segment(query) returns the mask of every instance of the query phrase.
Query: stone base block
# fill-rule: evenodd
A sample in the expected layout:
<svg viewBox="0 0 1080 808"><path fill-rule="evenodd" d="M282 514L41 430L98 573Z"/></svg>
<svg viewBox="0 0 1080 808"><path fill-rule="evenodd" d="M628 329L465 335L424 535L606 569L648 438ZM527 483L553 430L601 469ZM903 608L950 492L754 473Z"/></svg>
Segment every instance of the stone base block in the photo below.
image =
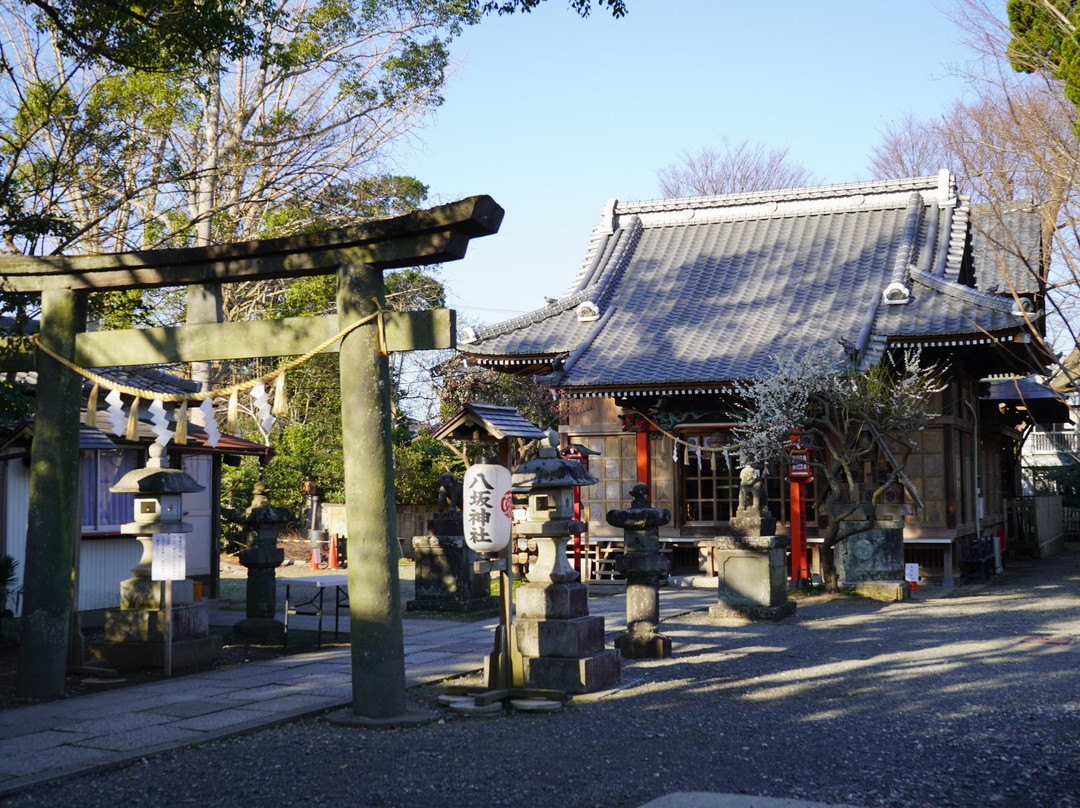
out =
<svg viewBox="0 0 1080 808"><path fill-rule="evenodd" d="M737 537L772 537L775 533L777 522L776 518L770 515L762 515L751 510L740 509L735 516L730 519L729 524L732 534Z"/></svg>
<svg viewBox="0 0 1080 808"><path fill-rule="evenodd" d="M284 641L284 624L275 618L262 618L254 617L245 619L232 626L235 634L271 643Z"/></svg>
<svg viewBox="0 0 1080 808"><path fill-rule="evenodd" d="M787 600L787 570L786 557L787 537L751 537L719 537L715 541L718 576L718 595L719 607L741 610L760 607L769 608L781 607Z"/></svg>
<svg viewBox="0 0 1080 808"><path fill-rule="evenodd" d="M523 655L529 657L554 657L573 658L584 657L600 651L604 648L604 618L600 616L587 616L568 620L540 620L518 617L514 622L518 650Z"/></svg>
<svg viewBox="0 0 1080 808"><path fill-rule="evenodd" d="M499 606L499 599L494 596L486 596L486 597L463 600L456 598L419 598L406 602L406 611L423 611L448 612L464 614L497 610Z"/></svg>
<svg viewBox="0 0 1080 808"><path fill-rule="evenodd" d="M621 676L621 658L618 650L606 649L590 656L578 659L546 657L522 657L525 688L530 688L559 690L571 694L589 693L604 689L618 682Z"/></svg>
<svg viewBox="0 0 1080 808"><path fill-rule="evenodd" d="M144 609L105 610L105 637L107 642L162 642L164 638L164 611ZM199 637L209 633L209 606L205 602L179 606L174 606L172 610L172 635L174 641Z"/></svg>
<svg viewBox="0 0 1080 808"><path fill-rule="evenodd" d="M863 582L840 582L840 588L868 598L890 602L909 599L911 593L910 584L905 581L865 581Z"/></svg>
<svg viewBox="0 0 1080 808"><path fill-rule="evenodd" d="M517 617L540 620L570 620L588 615L588 587L578 582L567 583L530 583L519 588L515 593Z"/></svg>
<svg viewBox="0 0 1080 808"><path fill-rule="evenodd" d="M629 631L624 631L615 637L614 646L620 651L622 658L633 659L661 659L670 657L672 653L672 646L670 637L660 634L637 633Z"/></svg>
<svg viewBox="0 0 1080 808"><path fill-rule="evenodd" d="M109 667L120 670L128 670L152 668L163 668L165 660L165 646L163 642L92 642L88 648L91 658L104 661ZM208 636L174 641L172 645L172 668L183 669L211 663L220 658L222 651L222 637L218 635L206 635Z"/></svg>
<svg viewBox="0 0 1080 808"><path fill-rule="evenodd" d="M154 610L163 609L165 602L165 581L154 581L149 578L134 577L120 582L121 609L147 609ZM190 580L172 581L172 602L174 606L194 603L194 581Z"/></svg>
<svg viewBox="0 0 1080 808"><path fill-rule="evenodd" d="M709 617L720 619L740 618L755 620L780 620L795 613L797 604L793 601L789 601L775 606L740 605L720 604L709 607Z"/></svg>

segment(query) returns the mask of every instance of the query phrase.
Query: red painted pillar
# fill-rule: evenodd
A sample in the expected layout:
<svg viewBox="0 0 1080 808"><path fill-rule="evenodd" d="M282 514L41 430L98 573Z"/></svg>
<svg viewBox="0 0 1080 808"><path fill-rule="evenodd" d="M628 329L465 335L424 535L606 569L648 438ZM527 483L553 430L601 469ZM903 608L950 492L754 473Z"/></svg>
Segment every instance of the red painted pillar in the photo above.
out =
<svg viewBox="0 0 1080 808"><path fill-rule="evenodd" d="M646 430L636 433L636 453L637 481L646 484L649 488L650 501L652 496L651 487L651 462L649 452L649 434Z"/></svg>
<svg viewBox="0 0 1080 808"><path fill-rule="evenodd" d="M562 451L562 458L578 462L587 470L587 457L572 445ZM581 552L582 548L581 533L573 535L573 567L581 574ZM581 491L580 486L574 486L573 513L574 519L580 521L582 517Z"/></svg>
<svg viewBox="0 0 1080 808"><path fill-rule="evenodd" d="M807 559L805 490L806 482L812 478L809 451L799 442L799 435L791 435L791 451L789 460L788 479L790 485L791 579L797 583L809 579Z"/></svg>
<svg viewBox="0 0 1080 808"><path fill-rule="evenodd" d="M800 480L790 480L790 489L791 579L796 582L808 579L806 548L805 483Z"/></svg>

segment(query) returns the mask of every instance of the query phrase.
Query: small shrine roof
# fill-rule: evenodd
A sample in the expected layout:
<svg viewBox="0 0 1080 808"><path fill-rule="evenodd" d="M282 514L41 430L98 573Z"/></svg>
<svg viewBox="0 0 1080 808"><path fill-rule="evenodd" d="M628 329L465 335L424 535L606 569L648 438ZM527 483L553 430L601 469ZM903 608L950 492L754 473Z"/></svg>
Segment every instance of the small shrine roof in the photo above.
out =
<svg viewBox="0 0 1080 808"><path fill-rule="evenodd" d="M434 439L455 438L465 440L500 440L513 437L528 439L544 439L548 435L537 426L525 418L513 407L470 403L465 405L436 429L433 434Z"/></svg>

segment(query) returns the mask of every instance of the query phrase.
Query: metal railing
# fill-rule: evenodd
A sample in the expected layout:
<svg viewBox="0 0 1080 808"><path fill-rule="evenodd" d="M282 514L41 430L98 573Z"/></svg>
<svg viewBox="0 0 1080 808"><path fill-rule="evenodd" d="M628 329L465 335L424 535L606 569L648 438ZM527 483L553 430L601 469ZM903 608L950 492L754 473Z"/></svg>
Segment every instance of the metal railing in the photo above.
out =
<svg viewBox="0 0 1080 808"><path fill-rule="evenodd" d="M1033 432L1028 436L1027 443L1028 452L1034 454L1080 453L1080 433L1071 430L1067 431Z"/></svg>

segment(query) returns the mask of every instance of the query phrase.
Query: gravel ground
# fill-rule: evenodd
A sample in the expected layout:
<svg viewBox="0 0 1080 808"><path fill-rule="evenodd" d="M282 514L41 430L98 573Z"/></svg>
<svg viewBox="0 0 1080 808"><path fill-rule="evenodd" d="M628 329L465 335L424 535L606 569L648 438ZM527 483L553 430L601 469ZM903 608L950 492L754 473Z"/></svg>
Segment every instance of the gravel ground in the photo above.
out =
<svg viewBox="0 0 1080 808"><path fill-rule="evenodd" d="M817 598L801 602L796 616L777 623L718 623L697 612L663 624L674 641L675 655L667 660L624 663L623 688L597 701L575 700L557 714L508 713L486 718L445 713L439 722L403 730L377 731L335 727L316 717L210 744L170 752L14 795L2 804L137 808L190 803L208 807L269 804L404 808L634 806L676 791L714 791L886 806L1080 806L1080 552L1074 548L1053 560L1015 564L992 585L973 595L887 605L855 598ZM437 688L410 690L418 704L430 704Z"/></svg>

